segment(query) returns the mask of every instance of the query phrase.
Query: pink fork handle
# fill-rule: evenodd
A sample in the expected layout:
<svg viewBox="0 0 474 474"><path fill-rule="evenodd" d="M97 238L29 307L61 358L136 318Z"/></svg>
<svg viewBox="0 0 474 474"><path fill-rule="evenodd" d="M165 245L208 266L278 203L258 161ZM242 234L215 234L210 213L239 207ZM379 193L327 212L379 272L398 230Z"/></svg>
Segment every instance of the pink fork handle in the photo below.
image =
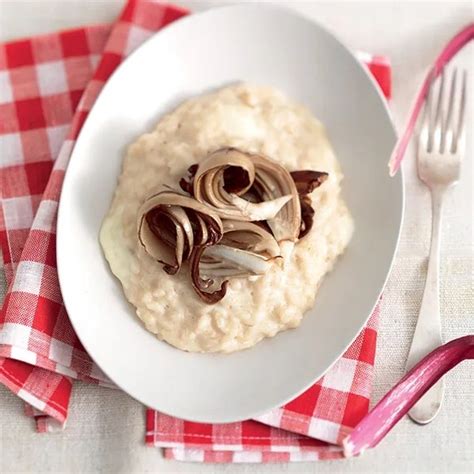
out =
<svg viewBox="0 0 474 474"><path fill-rule="evenodd" d="M436 60L426 77L417 96L410 112L407 124L403 133L398 140L396 144L390 159L389 164L390 175L394 177L400 166L407 147L409 143L415 127L417 120L425 99L431 81L433 77L437 77L445 65L452 59L455 54L474 38L474 23L471 23L455 35L444 48Z"/></svg>
<svg viewBox="0 0 474 474"><path fill-rule="evenodd" d="M437 348L426 356L401 379L354 429L350 435L343 440L344 455L348 457L358 455L368 448L375 447L392 428L429 389L446 373L461 362L467 359L474 359L474 335L469 335L451 341Z"/></svg>

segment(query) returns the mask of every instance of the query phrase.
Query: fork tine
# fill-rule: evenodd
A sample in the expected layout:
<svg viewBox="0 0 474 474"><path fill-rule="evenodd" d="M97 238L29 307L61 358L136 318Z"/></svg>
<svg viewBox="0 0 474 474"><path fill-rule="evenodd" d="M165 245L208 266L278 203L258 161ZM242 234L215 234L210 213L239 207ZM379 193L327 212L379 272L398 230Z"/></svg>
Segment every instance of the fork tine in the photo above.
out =
<svg viewBox="0 0 474 474"><path fill-rule="evenodd" d="M454 142L454 131L453 120L454 110L455 94L457 82L457 69L454 69L451 78L450 90L449 95L448 110L445 123L444 131L443 135L442 152L447 151L452 151L453 146Z"/></svg>
<svg viewBox="0 0 474 474"><path fill-rule="evenodd" d="M459 109L459 114L457 127L456 134L454 142L453 152L457 152L457 148L460 146L460 142L463 138L464 127L465 109L466 96L467 82L467 71L464 69L463 73L461 89L461 95Z"/></svg>
<svg viewBox="0 0 474 474"><path fill-rule="evenodd" d="M443 116L444 85L445 81L445 72L444 67L440 75L440 81L438 90L438 94L434 118L432 122L431 132L432 136L432 148L436 151L440 151L442 143L444 117ZM431 86L434 87L434 82Z"/></svg>
<svg viewBox="0 0 474 474"><path fill-rule="evenodd" d="M445 76L445 72L444 67L443 69L440 76L440 83L438 91L438 98L436 108L435 120L434 121L435 126L438 126L439 122L443 122L443 104L444 92Z"/></svg>
<svg viewBox="0 0 474 474"><path fill-rule="evenodd" d="M436 76L433 71L430 81L426 98L424 110L424 123L423 128L425 133L423 134L427 140L426 149L429 153L432 149L432 125L433 91L433 85L436 79Z"/></svg>

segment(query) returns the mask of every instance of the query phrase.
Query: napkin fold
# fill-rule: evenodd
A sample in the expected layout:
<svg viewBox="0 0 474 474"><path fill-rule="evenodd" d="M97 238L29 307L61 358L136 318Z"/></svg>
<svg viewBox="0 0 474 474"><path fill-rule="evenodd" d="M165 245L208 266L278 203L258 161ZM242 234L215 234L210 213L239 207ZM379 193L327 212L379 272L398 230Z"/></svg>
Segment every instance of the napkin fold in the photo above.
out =
<svg viewBox="0 0 474 474"><path fill-rule="evenodd" d="M78 133L103 85L121 61L146 39L163 27L189 13L182 8L153 1L129 0L115 24L81 28L0 44L0 126L1 172L0 241L8 290L0 316L0 381L26 402L25 414L35 418L38 432L60 430L66 422L73 379L114 387L90 358L76 336L63 306L56 269L56 215L64 173ZM366 327L344 355L321 380L295 400L252 421L222 425L197 424L175 419L147 409L146 444L165 448L165 457L186 460L220 462L256 462L325 459L341 456L340 440L368 411L376 341L377 310ZM361 58L377 80L386 96L390 95L390 66L385 58L366 54Z"/></svg>

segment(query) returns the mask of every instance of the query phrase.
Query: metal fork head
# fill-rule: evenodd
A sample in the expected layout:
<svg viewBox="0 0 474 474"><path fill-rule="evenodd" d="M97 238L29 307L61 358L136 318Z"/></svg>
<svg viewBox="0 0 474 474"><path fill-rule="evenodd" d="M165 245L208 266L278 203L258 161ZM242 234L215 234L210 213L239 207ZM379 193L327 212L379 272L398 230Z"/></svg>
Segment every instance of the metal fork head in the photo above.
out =
<svg viewBox="0 0 474 474"><path fill-rule="evenodd" d="M431 187L436 186L449 186L459 179L461 160L465 148L464 131L465 127L464 123L467 81L467 74L464 70L459 81L457 68L446 82L445 71L442 71L436 95L436 79L434 75L430 85L425 105L424 122L419 136L418 159L418 173L421 180ZM449 81L449 94L446 96L444 83Z"/></svg>

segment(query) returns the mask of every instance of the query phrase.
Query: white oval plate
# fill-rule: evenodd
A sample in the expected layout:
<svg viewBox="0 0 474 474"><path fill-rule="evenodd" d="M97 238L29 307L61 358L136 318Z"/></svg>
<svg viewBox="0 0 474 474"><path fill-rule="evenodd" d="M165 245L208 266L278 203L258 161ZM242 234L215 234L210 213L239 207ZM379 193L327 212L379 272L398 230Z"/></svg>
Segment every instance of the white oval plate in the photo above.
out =
<svg viewBox="0 0 474 474"><path fill-rule="evenodd" d="M348 50L329 33L313 22L285 9L261 5L241 5L223 7L190 16L173 24L151 38L122 64L107 83L86 121L74 150L62 191L58 224L58 260L61 289L70 319L81 341L93 359L117 385L147 406L187 420L206 422L229 422L250 418L285 403L306 389L336 361L364 326L384 285L397 244L403 208L402 178L389 179L387 162L396 138L386 105L373 80ZM154 126L161 116L187 98L237 81L246 81L277 86L291 98L304 104L325 124L345 175L344 194L354 218L356 230L349 248L321 287L314 309L308 313L300 327L259 343L254 348L229 355L210 355L186 353L159 341L145 330L124 297L119 283L111 274L98 242L99 229L111 202L126 146Z"/></svg>

